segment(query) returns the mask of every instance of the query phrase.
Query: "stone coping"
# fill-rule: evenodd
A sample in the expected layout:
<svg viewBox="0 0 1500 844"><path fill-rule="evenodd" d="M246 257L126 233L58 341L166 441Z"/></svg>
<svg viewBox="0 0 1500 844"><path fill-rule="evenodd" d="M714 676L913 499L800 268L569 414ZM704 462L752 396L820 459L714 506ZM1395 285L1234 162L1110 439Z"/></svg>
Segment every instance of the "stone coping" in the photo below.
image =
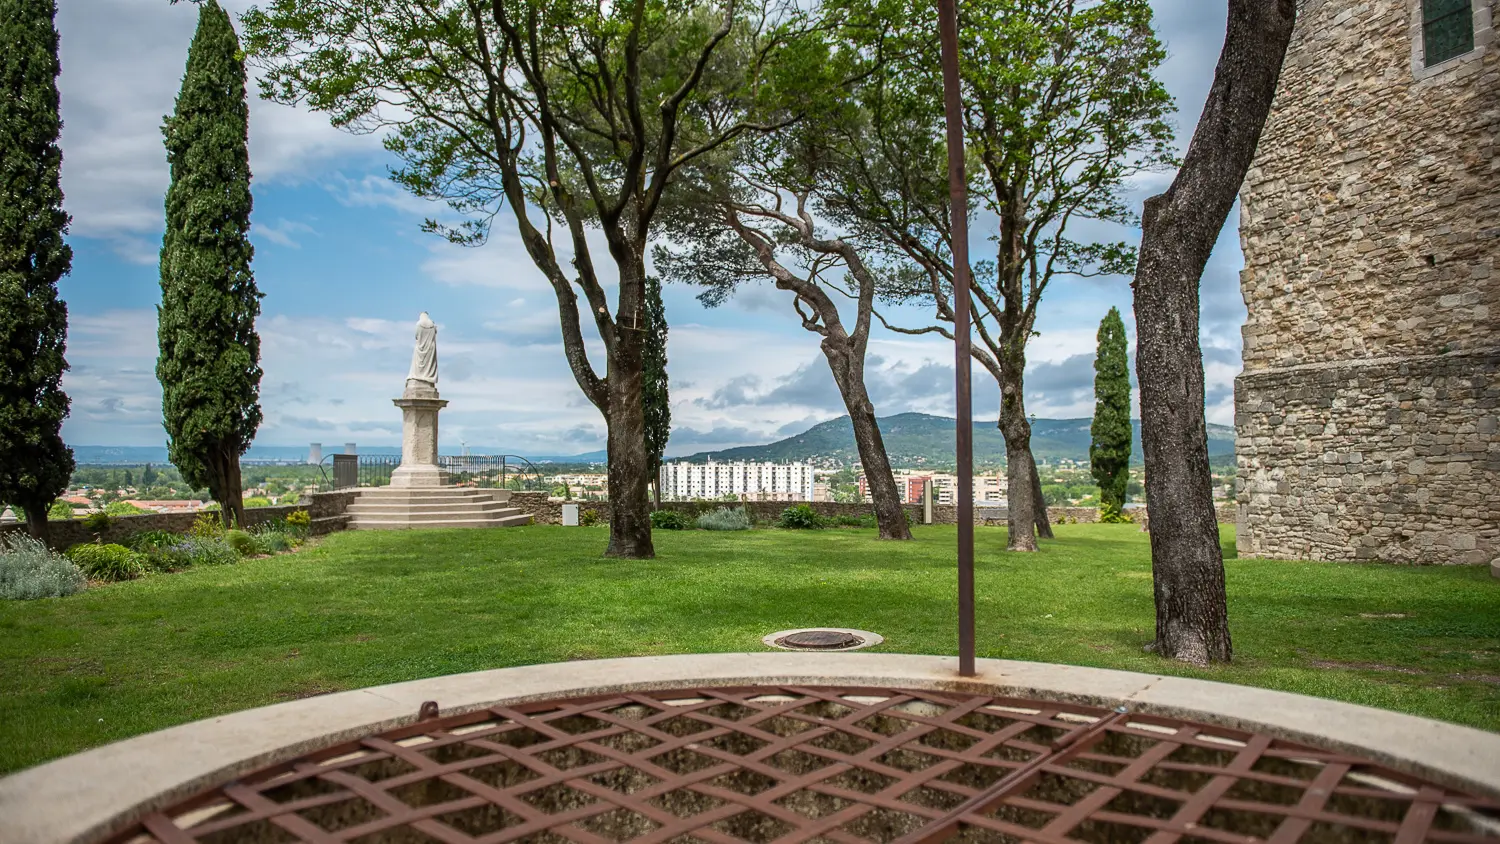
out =
<svg viewBox="0 0 1500 844"><path fill-rule="evenodd" d="M313 750L414 722L422 701L436 700L443 716L493 705L616 692L718 685L833 685L931 689L1069 701L1213 723L1360 755L1450 787L1500 797L1500 734L1319 698L1199 680L1103 669L1003 660L978 660L978 677L958 678L956 658L912 655L832 653L745 653L643 657L546 664L476 672L380 686L277 704L177 726L83 752L0 779L0 840L12 844L93 843L124 828L146 811L167 806L234 777Z"/></svg>

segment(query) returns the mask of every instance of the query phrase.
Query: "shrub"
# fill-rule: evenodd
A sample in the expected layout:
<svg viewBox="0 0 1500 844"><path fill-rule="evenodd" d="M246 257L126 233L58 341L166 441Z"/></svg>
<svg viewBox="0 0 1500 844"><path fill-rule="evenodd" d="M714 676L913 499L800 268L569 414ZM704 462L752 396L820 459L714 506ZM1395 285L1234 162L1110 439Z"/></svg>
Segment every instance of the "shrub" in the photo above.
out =
<svg viewBox="0 0 1500 844"><path fill-rule="evenodd" d="M72 503L59 499L53 502L49 509L47 517L49 521L60 521L71 520L74 516L74 508Z"/></svg>
<svg viewBox="0 0 1500 844"><path fill-rule="evenodd" d="M1100 508L1100 522L1111 524L1124 524L1135 523L1132 516L1122 511L1118 506L1107 505Z"/></svg>
<svg viewBox="0 0 1500 844"><path fill-rule="evenodd" d="M141 555L145 566L151 571L164 572L180 570L189 566L191 562L186 555L176 549L183 537L169 531L161 530L151 530L134 534L125 542L125 546Z"/></svg>
<svg viewBox="0 0 1500 844"><path fill-rule="evenodd" d="M270 498L265 496L253 496L248 498L243 499L242 504L245 508L260 508L272 506L272 502Z"/></svg>
<svg viewBox="0 0 1500 844"><path fill-rule="evenodd" d="M86 529L91 532L98 533L107 529L111 523L109 516L104 511L100 511L87 515L83 520L83 524Z"/></svg>
<svg viewBox="0 0 1500 844"><path fill-rule="evenodd" d="M815 529L825 527L827 522L817 514L809 504L798 504L783 510L778 523L780 527L790 529Z"/></svg>
<svg viewBox="0 0 1500 844"><path fill-rule="evenodd" d="M833 517L831 521L833 525L841 527L867 528L872 529L878 527L878 522L874 514L854 515L843 514ZM908 524L911 522L908 516Z"/></svg>
<svg viewBox="0 0 1500 844"><path fill-rule="evenodd" d="M190 555L182 549L180 538L178 542L174 544L165 546L149 546L139 552L145 565L149 570L162 573L180 571L188 568L192 565L193 561Z"/></svg>
<svg viewBox="0 0 1500 844"><path fill-rule="evenodd" d="M189 536L177 545L174 550L181 555L188 565L225 565L237 563L241 557L237 551L221 538Z"/></svg>
<svg viewBox="0 0 1500 844"><path fill-rule="evenodd" d="M82 543L70 547L66 554L90 579L111 582L135 579L144 575L148 569L142 555L122 545L116 544Z"/></svg>
<svg viewBox="0 0 1500 844"><path fill-rule="evenodd" d="M673 530L681 530L693 528L694 523L687 515L671 510L653 510L650 515L651 522L654 529Z"/></svg>
<svg viewBox="0 0 1500 844"><path fill-rule="evenodd" d="M697 518L697 526L704 530L727 531L747 530L751 528L750 518L744 508L720 508L714 511L702 514Z"/></svg>
<svg viewBox="0 0 1500 844"><path fill-rule="evenodd" d="M171 547L179 542L181 537L177 534L164 530L152 530L135 533L124 542L125 546L135 551L144 553L151 549Z"/></svg>
<svg viewBox="0 0 1500 844"><path fill-rule="evenodd" d="M22 533L10 532L0 535L0 599L21 600L69 596L86 588L86 577L73 562L50 549L42 542Z"/></svg>
<svg viewBox="0 0 1500 844"><path fill-rule="evenodd" d="M286 532L295 538L300 539L306 536L310 528L311 517L308 511L299 509L292 512L285 517Z"/></svg>
<svg viewBox="0 0 1500 844"><path fill-rule="evenodd" d="M283 553L290 550L295 543L290 535L282 531L268 530L256 533L255 538L261 552L269 554Z"/></svg>
<svg viewBox="0 0 1500 844"><path fill-rule="evenodd" d="M254 556L262 553L256 537L243 530L232 529L225 532L223 540L241 556Z"/></svg>
<svg viewBox="0 0 1500 844"><path fill-rule="evenodd" d="M192 537L210 539L223 537L225 531L223 522L219 517L218 513L205 511L198 515L189 531L188 535Z"/></svg>
<svg viewBox="0 0 1500 844"><path fill-rule="evenodd" d="M595 509L585 509L580 512L579 519L579 525L585 527L591 527L600 524L601 520L600 514Z"/></svg>

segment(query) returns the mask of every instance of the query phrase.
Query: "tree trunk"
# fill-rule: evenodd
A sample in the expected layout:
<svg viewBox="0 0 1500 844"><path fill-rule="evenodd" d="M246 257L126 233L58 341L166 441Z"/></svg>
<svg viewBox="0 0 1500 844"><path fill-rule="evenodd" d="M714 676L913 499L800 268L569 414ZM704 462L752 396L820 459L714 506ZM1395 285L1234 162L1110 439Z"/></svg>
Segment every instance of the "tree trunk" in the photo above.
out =
<svg viewBox="0 0 1500 844"><path fill-rule="evenodd" d="M611 504L610 537L605 556L632 559L650 559L655 557L650 522L651 500L647 487L650 461L646 446L643 389L643 357L645 333L644 308L644 260L626 261L616 254L621 273L620 297L615 342L608 352L608 405L605 413L607 428L607 484Z"/></svg>
<svg viewBox="0 0 1500 844"><path fill-rule="evenodd" d="M1037 520L1036 509L1043 505L1036 493L1035 465L1030 449L1031 428L1025 413L1023 394L1024 357L1018 363L1007 360L1002 368L1000 428L1006 445L1008 486L1007 499L1008 550L1032 552L1037 550L1035 528Z"/></svg>
<svg viewBox="0 0 1500 844"><path fill-rule="evenodd" d="M1035 524L1038 537L1044 539L1051 539L1055 537L1051 527L1048 511L1048 506L1043 494L1038 470L1035 465L1035 459L1030 453L1028 445L1028 454L1031 458L1032 466L1031 473L1034 507L1036 516ZM1029 445L1029 430L1028 432L1028 443Z"/></svg>
<svg viewBox="0 0 1500 844"><path fill-rule="evenodd" d="M38 505L22 505L22 509L25 515L27 532L33 538L45 542L48 534L48 508Z"/></svg>
<svg viewBox="0 0 1500 844"><path fill-rule="evenodd" d="M856 442L876 517L880 539L907 540L912 538L872 403L868 396L861 367L854 368L850 353L829 349L826 340L824 350L850 417Z"/></svg>
<svg viewBox="0 0 1500 844"><path fill-rule="evenodd" d="M1226 39L1212 87L1182 167L1167 193L1146 201L1143 234L1133 289L1138 341L1137 360L1156 611L1156 639L1152 648L1162 656L1201 665L1229 661L1232 655L1222 554L1213 504L1204 412L1204 376L1199 338L1199 280L1249 167L1270 109L1295 18L1295 0L1230 0Z"/></svg>
<svg viewBox="0 0 1500 844"><path fill-rule="evenodd" d="M238 456L232 446L219 446L213 459L216 465L210 467L214 477L210 482L210 494L220 505L223 523L228 528L244 528L245 519L241 473Z"/></svg>

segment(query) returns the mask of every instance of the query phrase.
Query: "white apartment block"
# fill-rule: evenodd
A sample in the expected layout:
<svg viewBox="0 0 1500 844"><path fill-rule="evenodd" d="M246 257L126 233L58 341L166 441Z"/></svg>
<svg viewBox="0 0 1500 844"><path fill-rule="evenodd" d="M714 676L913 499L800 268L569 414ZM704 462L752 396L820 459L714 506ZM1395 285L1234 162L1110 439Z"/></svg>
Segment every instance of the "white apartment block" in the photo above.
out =
<svg viewBox="0 0 1500 844"><path fill-rule="evenodd" d="M739 462L719 463L710 461L704 464L682 463L665 463L660 467L659 481L663 499L676 500L714 500L730 495L753 501L814 501L815 476L813 467L806 463Z"/></svg>

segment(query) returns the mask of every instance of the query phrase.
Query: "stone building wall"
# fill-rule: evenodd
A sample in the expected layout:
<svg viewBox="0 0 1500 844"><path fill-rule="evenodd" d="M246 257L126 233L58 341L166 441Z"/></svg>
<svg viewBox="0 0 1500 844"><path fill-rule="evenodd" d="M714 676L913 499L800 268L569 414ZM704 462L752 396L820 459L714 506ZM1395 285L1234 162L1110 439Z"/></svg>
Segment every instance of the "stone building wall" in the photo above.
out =
<svg viewBox="0 0 1500 844"><path fill-rule="evenodd" d="M1247 265L1240 280L1249 315L1244 328L1244 371L1236 383L1238 542L1241 556L1383 560L1417 563L1483 563L1500 555L1500 438L1495 434L1500 413L1500 142L1500 57L1491 23L1500 0L1473 0L1476 51L1433 68L1422 66L1419 0L1304 0L1273 112L1242 195L1241 239Z"/></svg>

